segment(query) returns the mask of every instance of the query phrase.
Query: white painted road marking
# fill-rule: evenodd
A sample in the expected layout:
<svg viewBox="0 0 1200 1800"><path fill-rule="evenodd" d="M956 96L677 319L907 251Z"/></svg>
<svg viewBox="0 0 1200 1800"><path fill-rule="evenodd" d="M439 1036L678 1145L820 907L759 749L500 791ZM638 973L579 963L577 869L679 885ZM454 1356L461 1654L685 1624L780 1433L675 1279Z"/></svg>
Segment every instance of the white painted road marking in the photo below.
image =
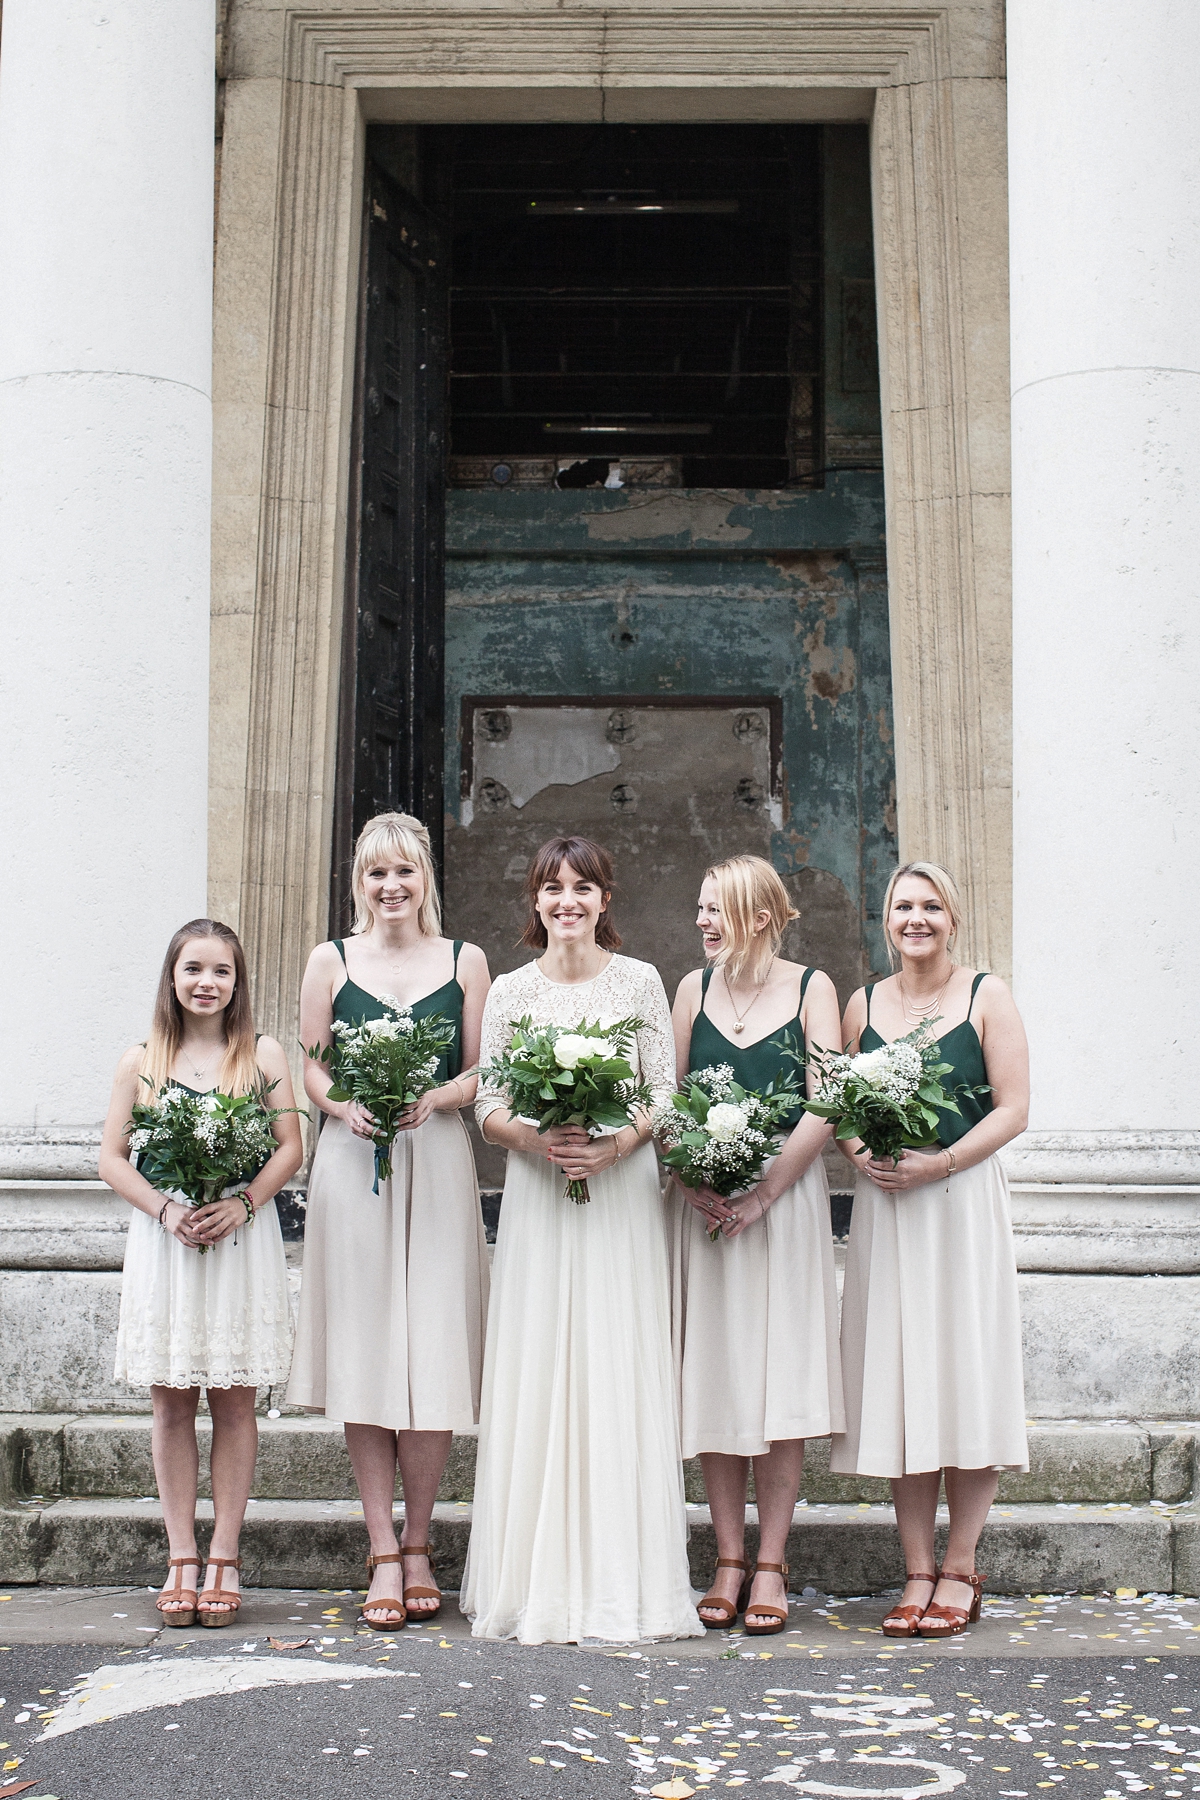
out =
<svg viewBox="0 0 1200 1800"><path fill-rule="evenodd" d="M252 1659L241 1657L192 1659L132 1666L107 1665L95 1671L65 1704L36 1741L43 1742L88 1726L131 1714L219 1694L229 1694L280 1685L357 1680L398 1679L391 1671L340 1666L336 1669L325 1663L266 1657Z"/></svg>

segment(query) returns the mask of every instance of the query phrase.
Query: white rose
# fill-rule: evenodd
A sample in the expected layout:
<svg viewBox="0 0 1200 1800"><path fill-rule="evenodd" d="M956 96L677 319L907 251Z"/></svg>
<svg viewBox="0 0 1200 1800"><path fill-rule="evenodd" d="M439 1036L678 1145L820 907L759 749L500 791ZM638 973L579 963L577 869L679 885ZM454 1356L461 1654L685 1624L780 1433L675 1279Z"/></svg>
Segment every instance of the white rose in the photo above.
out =
<svg viewBox="0 0 1200 1800"><path fill-rule="evenodd" d="M211 1114L217 1112L219 1107L219 1103L215 1095L211 1092L201 1096L200 1103L204 1110Z"/></svg>
<svg viewBox="0 0 1200 1800"><path fill-rule="evenodd" d="M555 1043L555 1058L560 1068L573 1071L580 1061L603 1060L609 1055L608 1039L576 1034L564 1034Z"/></svg>
<svg viewBox="0 0 1200 1800"><path fill-rule="evenodd" d="M741 1106L728 1102L723 1102L710 1107L704 1128L710 1136L720 1141L727 1141L739 1135L745 1129L747 1122L747 1114Z"/></svg>
<svg viewBox="0 0 1200 1800"><path fill-rule="evenodd" d="M849 1060L849 1071L871 1085L879 1085L880 1081L888 1072L890 1059L887 1053L887 1046L868 1052L860 1052Z"/></svg>

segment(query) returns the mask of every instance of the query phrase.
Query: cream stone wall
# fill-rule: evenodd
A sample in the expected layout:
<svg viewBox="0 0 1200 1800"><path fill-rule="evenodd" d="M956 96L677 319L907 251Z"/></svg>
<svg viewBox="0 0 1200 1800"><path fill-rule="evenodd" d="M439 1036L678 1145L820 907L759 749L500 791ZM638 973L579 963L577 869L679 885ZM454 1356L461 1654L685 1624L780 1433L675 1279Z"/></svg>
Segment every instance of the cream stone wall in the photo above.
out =
<svg viewBox="0 0 1200 1800"><path fill-rule="evenodd" d="M990 968L1008 969L1010 897L1007 352L1002 4L803 4L527 4L280 8L256 0L235 0L230 16L216 285L214 588L210 890L213 910L239 924L256 973L262 1025L293 1041L295 997L307 950L325 931L363 136L366 120L872 119L888 500L888 537L902 853L943 858L966 878L972 953Z"/></svg>

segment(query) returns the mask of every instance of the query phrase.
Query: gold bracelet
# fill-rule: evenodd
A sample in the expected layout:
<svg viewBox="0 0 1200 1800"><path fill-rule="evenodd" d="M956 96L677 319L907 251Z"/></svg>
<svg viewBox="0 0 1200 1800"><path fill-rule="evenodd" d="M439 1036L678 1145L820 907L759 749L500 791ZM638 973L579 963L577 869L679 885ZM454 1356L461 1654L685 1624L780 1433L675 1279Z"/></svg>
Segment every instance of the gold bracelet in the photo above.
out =
<svg viewBox="0 0 1200 1800"><path fill-rule="evenodd" d="M945 1152L948 1160L947 1169L947 1180L956 1172L957 1164L956 1155L952 1148L947 1147Z"/></svg>

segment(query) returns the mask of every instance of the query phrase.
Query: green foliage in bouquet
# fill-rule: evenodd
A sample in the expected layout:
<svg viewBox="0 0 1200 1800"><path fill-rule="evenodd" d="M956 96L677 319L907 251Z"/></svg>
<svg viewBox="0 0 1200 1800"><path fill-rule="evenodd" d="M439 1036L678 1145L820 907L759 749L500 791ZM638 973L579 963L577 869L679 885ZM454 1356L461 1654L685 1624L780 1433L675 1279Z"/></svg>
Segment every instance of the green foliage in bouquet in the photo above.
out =
<svg viewBox="0 0 1200 1800"><path fill-rule="evenodd" d="M810 1047L810 1058L821 1074L817 1095L803 1102L805 1109L834 1123L836 1139L862 1138L864 1153L879 1159L898 1159L906 1148L920 1148L935 1141L939 1111L961 1112L953 1093L985 1093L988 1087L969 1088L964 1084L951 1092L944 1087L941 1080L954 1066L942 1061L940 1045L932 1031L936 1021L926 1021L906 1036L854 1056Z"/></svg>
<svg viewBox="0 0 1200 1800"><path fill-rule="evenodd" d="M693 1072L687 1092L674 1093L669 1104L656 1110L653 1121L656 1133L668 1148L661 1159L687 1188L707 1186L725 1199L752 1187L761 1175L765 1160L780 1150L779 1132L802 1098L794 1074L773 1082L761 1091L748 1090L734 1079L731 1065L721 1064ZM713 1242L721 1235L719 1227L708 1233Z"/></svg>
<svg viewBox="0 0 1200 1800"><path fill-rule="evenodd" d="M197 1095L178 1085L168 1085L151 1101L135 1103L126 1128L140 1171L157 1190L179 1196L195 1208L212 1202L228 1187L247 1184L262 1168L277 1148L271 1126L284 1112L303 1112L298 1108L270 1108L266 1100L277 1084L264 1082L248 1094L234 1096L216 1091Z"/></svg>
<svg viewBox="0 0 1200 1800"><path fill-rule="evenodd" d="M308 1057L331 1068L333 1080L328 1097L337 1102L358 1101L376 1120L374 1189L392 1174L391 1151L400 1116L436 1083L442 1055L455 1038L455 1023L440 1013L414 1019L410 1009L388 994L380 997L386 1016L354 1025L336 1019L332 1024L333 1044L307 1048Z"/></svg>
<svg viewBox="0 0 1200 1800"><path fill-rule="evenodd" d="M509 1024L513 1034L508 1049L481 1070L482 1079L492 1088L504 1092L512 1115L531 1121L543 1133L555 1127L577 1125L594 1136L599 1127L618 1129L631 1123L631 1108L650 1105L653 1096L647 1083L638 1080L628 1057L636 1034L644 1022L633 1016L608 1025L583 1021L574 1027L536 1026L528 1015ZM566 1196L579 1204L591 1200L586 1181L567 1182Z"/></svg>

